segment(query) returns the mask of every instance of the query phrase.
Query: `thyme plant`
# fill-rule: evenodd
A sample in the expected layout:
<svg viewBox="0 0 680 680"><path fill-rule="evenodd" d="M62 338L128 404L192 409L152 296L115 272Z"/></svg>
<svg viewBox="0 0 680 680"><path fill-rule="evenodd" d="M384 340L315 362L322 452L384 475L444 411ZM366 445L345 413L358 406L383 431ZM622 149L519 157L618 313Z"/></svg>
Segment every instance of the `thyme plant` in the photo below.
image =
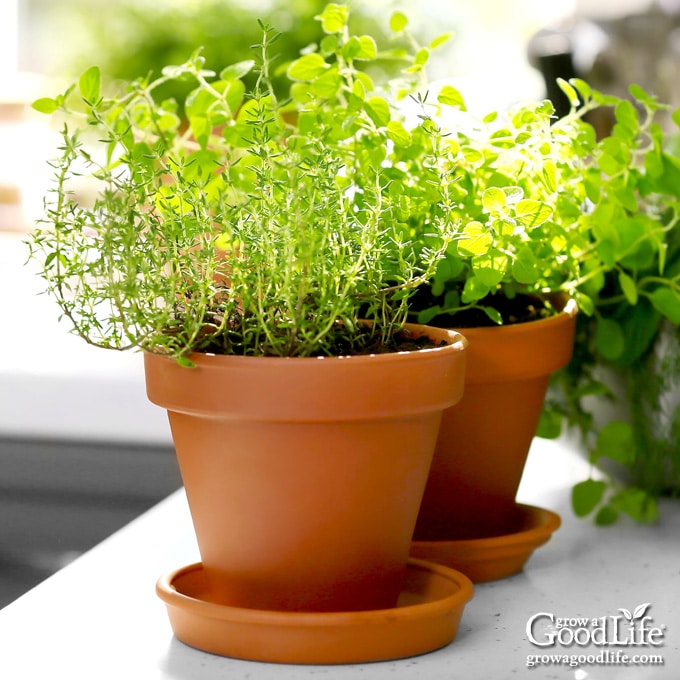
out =
<svg viewBox="0 0 680 680"><path fill-rule="evenodd" d="M218 74L207 71L199 48L185 64L165 67L160 77L136 79L120 96L102 96L100 69L91 67L61 96L36 101L35 109L63 117L61 156L54 161L55 184L48 197L44 224L32 238L33 255L41 259L48 288L79 336L94 345L117 349L137 348L171 355L183 362L191 351L274 356L307 356L390 349L405 320L412 291L431 276L437 261L455 235L455 223L443 209L422 225L430 243L424 248L413 249L406 228L410 200L421 201L424 191L434 200L445 199L450 182L438 160L442 143L440 130L425 117L420 124L423 175L400 182L394 179L394 149L412 143L395 102L416 88L431 49L414 45L388 55L403 61L403 73L380 86L361 68L383 56L372 37L350 33L347 7L330 3L318 17L326 38L286 67L292 96L282 101L272 87L274 31L262 23L263 38L253 59L229 65ZM183 105L189 125L181 125L176 101L155 102L155 91L173 81L194 83ZM390 20L393 33L403 41L408 21L399 13ZM255 71L255 86L247 92L242 79Z"/></svg>

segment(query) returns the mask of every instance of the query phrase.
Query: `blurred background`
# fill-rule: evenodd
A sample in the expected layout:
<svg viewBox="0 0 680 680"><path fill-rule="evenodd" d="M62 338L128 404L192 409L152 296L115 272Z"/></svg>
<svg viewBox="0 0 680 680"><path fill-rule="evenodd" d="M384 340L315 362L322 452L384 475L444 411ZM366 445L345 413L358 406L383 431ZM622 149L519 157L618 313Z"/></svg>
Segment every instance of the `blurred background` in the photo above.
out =
<svg viewBox="0 0 680 680"><path fill-rule="evenodd" d="M90 65L97 64L112 82L157 72L163 64L182 62L201 44L210 69L250 57L250 46L259 39L258 17L285 33L279 44L281 69L304 47L322 37L314 17L326 3L321 0L0 0L0 608L180 486L165 414L146 400L140 356L92 349L67 332L29 263L23 239L41 215L42 198L50 184L48 163L57 142L48 118L31 111L30 102L41 96L54 96ZM408 15L412 32L424 43L447 31L454 36L435 56L429 72L432 80L449 79L461 90L471 108L496 109L522 99L550 97L560 111L564 104L554 86L555 77L582 77L601 90L621 95L633 81L675 106L680 105L680 0L404 0L355 0L351 3L353 21L375 35L387 34L390 14L397 9Z"/></svg>

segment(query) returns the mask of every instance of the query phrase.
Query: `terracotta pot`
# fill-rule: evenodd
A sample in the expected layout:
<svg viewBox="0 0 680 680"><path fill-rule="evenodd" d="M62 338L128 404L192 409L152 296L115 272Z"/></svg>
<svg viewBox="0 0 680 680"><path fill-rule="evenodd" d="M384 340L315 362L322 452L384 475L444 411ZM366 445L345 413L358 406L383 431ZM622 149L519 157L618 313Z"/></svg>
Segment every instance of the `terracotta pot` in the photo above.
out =
<svg viewBox="0 0 680 680"><path fill-rule="evenodd" d="M411 539L436 440L442 410L456 404L463 392L466 340L458 333L409 325L406 332L416 337L425 334L448 345L411 352L334 358L287 358L192 355L195 368L185 369L169 358L145 354L147 393L151 401L167 409L180 468L188 498L211 601L232 606L285 611L346 611L394 607L401 591Z"/></svg>
<svg viewBox="0 0 680 680"><path fill-rule="evenodd" d="M499 327L469 328L462 331L469 341L465 395L455 409L447 409L443 416L435 453L415 531L416 541L462 540L492 537L515 531L517 523L515 498L531 443L538 425L551 373L567 364L573 351L576 305L571 299L558 315L534 322ZM425 557L415 549L412 554Z"/></svg>

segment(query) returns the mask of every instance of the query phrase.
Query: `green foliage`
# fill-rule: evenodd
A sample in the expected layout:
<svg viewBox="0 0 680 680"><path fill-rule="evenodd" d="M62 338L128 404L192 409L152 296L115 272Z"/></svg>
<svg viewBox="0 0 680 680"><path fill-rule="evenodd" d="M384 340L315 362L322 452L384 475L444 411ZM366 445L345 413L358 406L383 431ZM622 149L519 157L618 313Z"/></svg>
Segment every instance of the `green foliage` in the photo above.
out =
<svg viewBox="0 0 680 680"><path fill-rule="evenodd" d="M408 300L415 288L430 278L456 232L449 208L449 178L441 160L443 137L428 117L407 131L404 116L394 107L395 91L412 90L421 78L420 48L414 44L397 81L375 82L356 66L380 58L374 38L350 33L346 6L330 4L317 17L327 38L289 63L286 70L292 99L278 97L272 81L272 46L280 36L266 25L256 56L210 71L200 48L185 63L164 66L160 76L136 79L121 96L102 96L100 69L90 67L71 89L56 98L37 102L36 109L63 116L61 157L54 161L55 185L47 198L45 224L32 239L33 255L41 260L48 288L79 335L93 345L117 349L134 347L174 356L186 363L190 351L283 356L310 356L336 353L339 335L346 351L359 352L369 343L388 347L406 319ZM411 207L432 205L427 224L428 244L415 250L409 236ZM157 91L176 81L191 85L184 101L158 100ZM398 166L403 149L418 156L423 172L406 175ZM93 203L82 201L75 191L85 177L97 192ZM244 80L252 74L257 78L251 89ZM372 322L368 339L363 319Z"/></svg>
<svg viewBox="0 0 680 680"><path fill-rule="evenodd" d="M456 325L465 310L487 307L492 299L513 298L519 294L548 299L558 291L575 298L582 312L594 317L595 350L607 360L616 361L629 355L635 336L626 332L619 303L630 308L648 300L659 314L677 325L680 318L680 273L668 270L669 234L677 223L680 204L680 183L669 182L669 171L680 167L663 148L663 136L654 116L663 106L637 87L635 103L598 93L581 80L559 83L572 104L572 113L555 122L550 102L525 103L507 112L493 111L481 118L467 112L462 95L450 85L442 88L437 101L442 110L453 110L453 125L442 126L447 136L446 161L456 184L451 188L455 218L460 224L460 237L447 252L448 274L438 269L429 298L418 296L416 311L437 324ZM589 113L601 107L614 107L616 122L611 135L599 140L586 118Z"/></svg>
<svg viewBox="0 0 680 680"><path fill-rule="evenodd" d="M207 68L220 72L220 66L248 53L251 46L260 40L260 31L257 20L263 16L262 6L216 0L165 0L161 3L150 0L117 0L111 3L99 3L92 0L70 0L66 8L63 3L48 3L45 9L47 26L56 26L76 39L60 44L61 68L59 75L78 73L91 63L97 63L105 76L104 88L109 92L117 81L129 81L141 77L157 78L165 64L184 62L192 54L198 45L202 45ZM281 32L276 47L276 61L270 79L278 96L285 98L289 84L285 74L286 65L297 57L303 47L321 40L323 35L321 22L314 18L324 9L325 0L271 0L265 10L273 27ZM191 88L191 81L173 79L164 83L153 91L158 102L173 98L181 103ZM353 19L362 31L383 34L377 22L367 14L356 10ZM243 76L249 89L254 86L256 74L252 72ZM87 24L83 23L82 16L88 16Z"/></svg>
<svg viewBox="0 0 680 680"><path fill-rule="evenodd" d="M574 359L558 376L538 432L558 437L564 421L580 429L595 465L605 470L611 463L632 474L629 488L639 490L637 495L611 480L606 495L603 481L576 488L573 506L586 515L597 507L596 521L606 525L625 513L642 522L655 518L654 497L668 492L680 494L680 475L676 452L680 450L679 427L662 435L643 425L644 417L655 422L663 407L658 385L642 379L663 325L676 333L680 318L680 160L670 153L668 139L657 121L659 112L667 108L639 87L631 87L629 100L601 94L579 79L558 83L573 106L569 114L556 121L550 102L530 102L506 111L492 111L480 117L468 111L461 93L450 85L442 88L435 103L421 101L424 111L432 110L446 141L442 158L451 177L450 202L459 235L437 267L426 293L419 292L412 304L413 316L422 322L451 327L512 322L507 301L525 297L545 306L543 316L555 313L552 301L566 295L575 299L581 312ZM610 367L625 373L631 397L640 407L629 422L596 423L590 410L593 399L613 398L596 376L600 367ZM611 110L615 121L610 134L599 139L588 121L589 114L604 107ZM401 152L405 172L422 173L421 159L406 149ZM417 239L426 240L412 214ZM665 470L669 485L659 482Z"/></svg>

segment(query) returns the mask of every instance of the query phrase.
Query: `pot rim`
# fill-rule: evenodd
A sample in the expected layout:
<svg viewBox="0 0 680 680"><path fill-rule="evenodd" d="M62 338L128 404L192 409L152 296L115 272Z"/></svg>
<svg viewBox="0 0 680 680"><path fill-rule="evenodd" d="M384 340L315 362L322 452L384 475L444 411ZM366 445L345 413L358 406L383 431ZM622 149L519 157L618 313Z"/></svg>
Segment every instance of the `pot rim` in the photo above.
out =
<svg viewBox="0 0 680 680"><path fill-rule="evenodd" d="M193 352L187 355L187 359L198 365L208 362L242 362L246 361L250 364L259 363L263 365L281 362L282 360L299 363L300 365L317 363L321 360L326 362L341 361L346 362L351 361L354 366L363 363L373 362L379 357L381 361L403 361L405 355L418 356L425 354L435 355L442 353L465 350L468 344L468 340L460 330L408 323L403 326L404 330L413 333L412 337L417 338L427 335L432 338L446 342L446 344L440 346L390 352L352 355L321 356L305 357L232 355L209 352ZM158 358L174 361L172 357L148 351L142 353Z"/></svg>
<svg viewBox="0 0 680 680"><path fill-rule="evenodd" d="M563 308L560 312L549 317L518 323L493 326L451 327L448 330L455 330L464 335L469 335L473 334L482 336L486 335L503 333L510 336L536 332L536 328L539 324L542 329L547 329L553 326L562 324L567 319L574 319L578 313L578 306L574 298L567 299Z"/></svg>

